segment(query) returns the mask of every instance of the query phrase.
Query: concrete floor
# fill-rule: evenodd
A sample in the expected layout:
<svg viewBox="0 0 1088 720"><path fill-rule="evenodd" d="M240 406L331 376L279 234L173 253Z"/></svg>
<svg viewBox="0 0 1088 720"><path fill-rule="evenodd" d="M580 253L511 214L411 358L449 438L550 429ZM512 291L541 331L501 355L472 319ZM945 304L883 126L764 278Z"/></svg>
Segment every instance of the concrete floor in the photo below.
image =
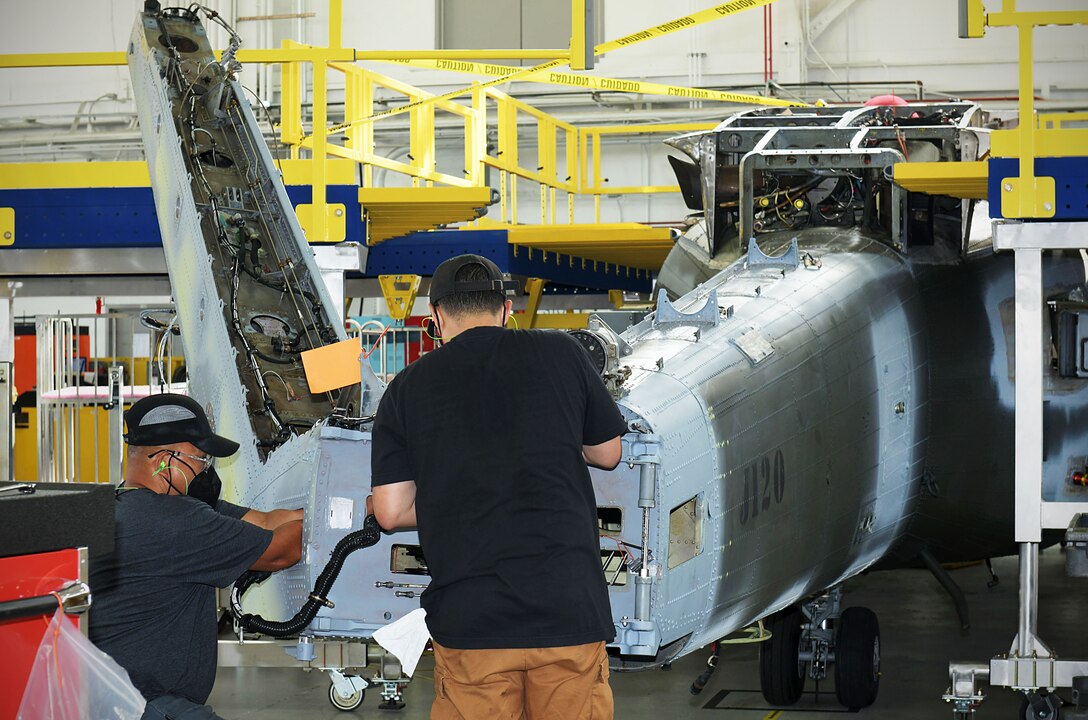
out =
<svg viewBox="0 0 1088 720"><path fill-rule="evenodd" d="M872 707L852 714L837 705L831 681L820 685L817 694L810 680L805 697L795 707L779 711L763 702L758 683L758 650L753 646L736 646L723 652L716 672L700 696L690 695L690 684L705 666L706 654L700 650L677 661L671 670L612 675L618 720L705 718L719 720L819 720L835 713L893 720L952 719L951 710L939 699L948 685L947 665L950 660L981 662L1009 647L1015 633L1018 599L1016 558L1005 558L993 561L1002 582L987 589L988 573L982 564L952 571L968 598L973 628L968 637L961 637L952 604L929 573L920 569L878 573L852 579L846 586L845 606L866 605L878 614L882 632L882 679L879 697ZM348 718L328 702L329 679L323 673L278 668L221 668L209 703L227 720L261 719ZM1088 580L1067 578L1062 551L1055 547L1044 552L1041 565L1039 635L1062 657L1088 656ZM431 658L425 657L405 693L406 709L394 712L379 711L380 691L372 688L354 716L406 720L427 718L433 695ZM1020 698L1009 690L994 689L978 713L979 720L1017 718ZM1068 700L1068 690L1058 692Z"/></svg>

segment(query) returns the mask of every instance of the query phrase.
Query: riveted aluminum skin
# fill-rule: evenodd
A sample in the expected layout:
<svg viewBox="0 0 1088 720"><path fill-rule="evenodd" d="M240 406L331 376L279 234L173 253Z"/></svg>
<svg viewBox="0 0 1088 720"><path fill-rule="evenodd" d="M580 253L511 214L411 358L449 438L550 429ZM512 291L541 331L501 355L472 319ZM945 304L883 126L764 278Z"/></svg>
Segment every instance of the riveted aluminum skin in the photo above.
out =
<svg viewBox="0 0 1088 720"><path fill-rule="evenodd" d="M655 329L651 318L622 334L633 350L623 363L633 371L619 404L660 438L661 461L651 535L654 550L652 612L664 645L687 636L686 648L698 647L861 571L881 558L903 534L917 501L925 447L926 358L920 297L907 263L886 246L854 233L807 232L798 250L820 260L817 270L737 263L676 301L677 310L691 312L715 294L720 320L715 328L675 325ZM702 529L700 553L670 568L669 513L695 497Z"/></svg>

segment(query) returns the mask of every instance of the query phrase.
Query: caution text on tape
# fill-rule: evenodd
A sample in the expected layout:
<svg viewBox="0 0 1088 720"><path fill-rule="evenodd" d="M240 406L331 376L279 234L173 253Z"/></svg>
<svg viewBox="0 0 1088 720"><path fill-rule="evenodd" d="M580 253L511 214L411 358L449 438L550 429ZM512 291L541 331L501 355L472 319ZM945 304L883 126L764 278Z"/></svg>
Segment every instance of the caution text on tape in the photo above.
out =
<svg viewBox="0 0 1088 720"><path fill-rule="evenodd" d="M770 4L773 0L733 0L672 20L595 46L595 54L600 55L622 47L627 47L654 38L682 30L758 7Z"/></svg>
<svg viewBox="0 0 1088 720"><path fill-rule="evenodd" d="M382 118L407 112L415 108L454 98L471 92L476 89L491 87L520 78L533 73L549 71L553 68L565 65L565 61L557 59L532 67L519 70L483 83L479 83L447 92L443 94L421 99L404 105L375 113L365 118L358 119L351 122L330 126L327 130L328 135L343 133L353 127Z"/></svg>
<svg viewBox="0 0 1088 720"><path fill-rule="evenodd" d="M636 93L732 103L777 106L804 106L804 103L748 94L671 85L641 81L611 78L570 72L563 72L556 69L539 70L532 68L532 72L514 79L519 81L579 87L591 90ZM481 75L505 75L501 82L509 81L510 66L492 63L483 63L455 60L403 60L390 62L413 67Z"/></svg>

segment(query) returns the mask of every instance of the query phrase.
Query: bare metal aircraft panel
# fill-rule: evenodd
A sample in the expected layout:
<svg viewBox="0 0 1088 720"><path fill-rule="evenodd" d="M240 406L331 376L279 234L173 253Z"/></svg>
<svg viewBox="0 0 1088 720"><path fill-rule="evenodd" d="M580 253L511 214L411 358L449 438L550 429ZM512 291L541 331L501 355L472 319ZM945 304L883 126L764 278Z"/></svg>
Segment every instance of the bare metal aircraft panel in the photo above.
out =
<svg viewBox="0 0 1088 720"><path fill-rule="evenodd" d="M619 335L597 320L573 334L592 357L629 424L618 469L591 472L599 507L602 567L610 592L617 639L609 645L615 667L632 670L660 665L764 618L811 618L798 642L812 677L826 678L843 581L866 569L921 562L977 559L1012 551L1012 262L970 240L976 206L953 198L909 193L894 183L894 166L911 158L957 162L980 156L979 109L965 102L885 108L861 106L751 111L730 117L714 131L675 138L669 143L691 159L672 162L697 218L661 269L657 311ZM198 21L185 11L140 16L128 53L194 397L208 408L219 432L242 441L242 451L223 467L230 499L260 507L305 506L307 514L303 563L248 591L245 609L285 619L305 601L335 542L361 527L369 483L370 419L383 387L362 365L362 384L338 393L311 395L299 368L298 352L345 337L235 74L231 51L217 64ZM1084 310L1084 268L1077 256L1049 256L1044 271L1056 360L1047 381L1047 452L1044 491L1049 500L1081 498L1073 480L1088 447L1088 383L1077 371L1078 322ZM429 576L415 533L393 533L348 560L324 607L302 635L362 638L414 608ZM839 697L858 707L873 700Z"/></svg>
<svg viewBox="0 0 1088 720"><path fill-rule="evenodd" d="M332 393L310 393L298 358L302 351L346 338L284 189L282 180L235 74L231 48L222 64L216 62L196 15L183 9L140 15L129 46L129 61L186 361L190 394L204 405L218 432L241 442L238 454L219 465L227 499L260 509L301 506L306 509L304 561L252 589L245 597L246 610L275 620L289 617L299 608L327 560L330 546L361 524L368 490L369 436L365 423L379 401L383 385L362 364L362 385ZM376 578L392 582L384 556L393 542L384 540L380 546L347 562L334 595L345 595L342 609L324 608L312 628L314 632L365 634L419 606L416 600L373 589ZM363 609L345 600L365 575L371 587L371 605ZM330 520L330 497L341 498L341 511ZM419 545L407 535L399 542ZM345 621L344 607L355 611Z"/></svg>

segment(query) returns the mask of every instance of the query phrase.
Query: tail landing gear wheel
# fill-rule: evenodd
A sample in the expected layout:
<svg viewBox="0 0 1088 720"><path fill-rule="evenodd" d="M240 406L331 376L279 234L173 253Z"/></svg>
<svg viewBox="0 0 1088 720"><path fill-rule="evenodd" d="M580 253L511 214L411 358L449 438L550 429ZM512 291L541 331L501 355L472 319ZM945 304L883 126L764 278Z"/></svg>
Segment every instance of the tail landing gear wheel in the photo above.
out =
<svg viewBox="0 0 1088 720"><path fill-rule="evenodd" d="M803 693L806 675L804 666L799 662L799 647L802 630L803 617L799 607L793 606L774 614L768 621L766 627L772 634L771 638L760 645L760 683L763 697L769 704L777 706L787 706L795 704Z"/></svg>
<svg viewBox="0 0 1088 720"><path fill-rule="evenodd" d="M365 690L361 689L356 691L347 697L341 696L333 683L330 683L329 690L329 699L332 705L341 711L347 712L356 710L362 703L365 697Z"/></svg>
<svg viewBox="0 0 1088 720"><path fill-rule="evenodd" d="M835 677L837 698L840 704L851 709L869 707L875 700L879 689L880 671L880 645L879 626L875 613L865 607L853 607L844 610L838 624L836 647Z"/></svg>

